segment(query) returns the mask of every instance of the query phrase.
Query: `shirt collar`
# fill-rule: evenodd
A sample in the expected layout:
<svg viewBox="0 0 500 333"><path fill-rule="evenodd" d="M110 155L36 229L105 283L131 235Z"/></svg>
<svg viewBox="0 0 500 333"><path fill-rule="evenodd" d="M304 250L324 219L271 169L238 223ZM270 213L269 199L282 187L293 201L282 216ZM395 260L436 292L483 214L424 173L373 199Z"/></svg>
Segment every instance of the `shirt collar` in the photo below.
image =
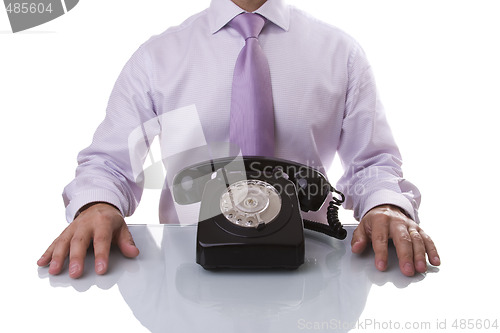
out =
<svg viewBox="0 0 500 333"><path fill-rule="evenodd" d="M230 0L212 0L208 12L210 23L210 29L212 34L217 32L236 16L246 11L239 7ZM284 30L288 32L290 17L289 8L283 2L283 0L268 0L254 13L258 13Z"/></svg>

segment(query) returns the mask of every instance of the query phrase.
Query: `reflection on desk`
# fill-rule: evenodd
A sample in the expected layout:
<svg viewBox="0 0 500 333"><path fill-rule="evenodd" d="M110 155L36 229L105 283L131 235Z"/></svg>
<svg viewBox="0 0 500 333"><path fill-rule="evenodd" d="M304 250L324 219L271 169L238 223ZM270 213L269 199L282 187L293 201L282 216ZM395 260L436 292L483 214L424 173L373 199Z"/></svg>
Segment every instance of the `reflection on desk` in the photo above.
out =
<svg viewBox="0 0 500 333"><path fill-rule="evenodd" d="M142 225L131 225L130 230L141 253L136 259L126 259L115 249L111 251L108 275L98 277L93 271L93 256L90 252L86 260L84 276L77 280L69 279L66 271L57 276L50 276L47 268L39 268L39 278L48 278L53 287L72 287L82 293L94 285L106 290L117 284L123 298L141 324L153 332L163 332L167 329L177 332L196 332L207 331L228 332L290 332L303 330L308 323L327 323L333 326L338 325L336 332L346 332L350 326L345 323L355 323L363 311L372 284L383 284L389 282L400 288L423 279L426 275L418 274L411 279L400 274L394 248L390 249L390 265L387 272L381 273L374 268L372 251L362 256L351 255L349 241L355 226L345 226L349 234L345 242L306 230L306 262L296 270L231 270L207 271L195 263L196 226Z"/></svg>

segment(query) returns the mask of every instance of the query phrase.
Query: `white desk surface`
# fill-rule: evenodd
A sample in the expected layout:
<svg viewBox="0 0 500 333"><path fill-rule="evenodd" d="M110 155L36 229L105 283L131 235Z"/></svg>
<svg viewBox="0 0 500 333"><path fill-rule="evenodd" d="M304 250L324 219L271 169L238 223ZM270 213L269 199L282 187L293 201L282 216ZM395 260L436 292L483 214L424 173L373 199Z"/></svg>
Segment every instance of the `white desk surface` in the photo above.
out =
<svg viewBox="0 0 500 333"><path fill-rule="evenodd" d="M430 267L428 273L409 278L399 273L394 248L390 253L390 266L386 273L379 272L374 268L371 250L361 256L351 255L350 240L354 226L347 226L350 236L343 242L306 230L306 263L295 271L207 271L195 263L196 226L131 225L130 229L142 254L136 259L126 259L116 249L111 252L109 274L98 277L93 271L93 255L87 257L85 275L77 281L69 278L66 271L58 276L50 276L47 268L31 268L31 276L21 276L20 281L14 282L13 275L9 274L11 287L2 303L7 306L7 315L1 322L0 326L16 327L15 331L66 332L307 332L315 331L354 332L395 331L434 332L438 329L451 332L468 331L461 320L483 320L483 325L500 319L498 312L498 287L490 288L495 278L468 275L476 279L464 279L447 269ZM473 266L465 269L464 275L475 271ZM494 298L486 305L488 292ZM452 326L457 318L458 330ZM8 279L3 287L9 287ZM500 330L491 328L488 332Z"/></svg>

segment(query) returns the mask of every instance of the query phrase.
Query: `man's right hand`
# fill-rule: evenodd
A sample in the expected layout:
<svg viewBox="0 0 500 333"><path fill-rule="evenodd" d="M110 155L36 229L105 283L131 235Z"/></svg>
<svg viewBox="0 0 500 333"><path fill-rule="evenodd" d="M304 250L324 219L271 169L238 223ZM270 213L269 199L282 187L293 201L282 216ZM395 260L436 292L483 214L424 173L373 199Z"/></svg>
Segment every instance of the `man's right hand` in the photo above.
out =
<svg viewBox="0 0 500 333"><path fill-rule="evenodd" d="M36 264L40 266L46 266L50 264L49 273L55 275L61 273L66 258L69 254L69 276L72 278L78 278L83 274L84 262L91 241L93 240L93 244L95 257L95 272L101 275L107 272L109 255L111 244L116 244L125 256L131 258L136 257L139 253L123 217L117 208L111 205L104 203L96 203L81 212L78 216L61 234L49 247Z"/></svg>

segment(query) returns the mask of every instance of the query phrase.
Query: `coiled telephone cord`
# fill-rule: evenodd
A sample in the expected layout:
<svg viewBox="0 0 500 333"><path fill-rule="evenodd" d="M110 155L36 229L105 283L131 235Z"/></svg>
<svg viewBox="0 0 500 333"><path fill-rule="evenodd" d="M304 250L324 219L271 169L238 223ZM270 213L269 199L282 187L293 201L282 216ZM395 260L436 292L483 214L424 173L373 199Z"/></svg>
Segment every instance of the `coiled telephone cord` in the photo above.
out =
<svg viewBox="0 0 500 333"><path fill-rule="evenodd" d="M332 202L331 200L327 209L327 219L328 225L321 223L305 219L303 220L304 224L304 228L314 231L319 232L338 239L342 240L346 238L347 233L339 219L338 215L339 207L343 202L345 198L343 194L339 192L332 188L332 192L339 194L341 197L341 199L333 198Z"/></svg>

